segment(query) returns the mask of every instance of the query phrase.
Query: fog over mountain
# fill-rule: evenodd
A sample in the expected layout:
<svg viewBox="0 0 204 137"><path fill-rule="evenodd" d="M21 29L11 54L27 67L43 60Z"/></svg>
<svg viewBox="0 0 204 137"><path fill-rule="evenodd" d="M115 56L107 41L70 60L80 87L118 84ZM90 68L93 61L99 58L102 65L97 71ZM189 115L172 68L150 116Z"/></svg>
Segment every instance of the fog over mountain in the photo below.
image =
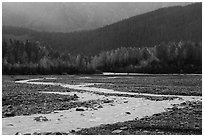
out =
<svg viewBox="0 0 204 137"><path fill-rule="evenodd" d="M69 32L73 31L93 29L119 21L126 18L150 11L152 11L159 8L178 5L186 5L190 3L175 3L177 2L171 3L141 3L136 2L134 3L30 3L32 2L26 3L18 3L4 2L2 12L2 24L5 25L23 27L36 30L44 31L65 32Z"/></svg>

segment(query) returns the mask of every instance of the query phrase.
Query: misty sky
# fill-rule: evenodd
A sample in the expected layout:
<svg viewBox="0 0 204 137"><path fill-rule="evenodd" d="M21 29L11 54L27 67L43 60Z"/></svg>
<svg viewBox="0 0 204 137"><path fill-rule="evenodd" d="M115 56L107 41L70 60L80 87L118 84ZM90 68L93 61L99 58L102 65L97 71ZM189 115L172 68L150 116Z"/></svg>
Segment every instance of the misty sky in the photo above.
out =
<svg viewBox="0 0 204 137"><path fill-rule="evenodd" d="M172 2L174 3L155 3L157 2L151 3L143 3L139 2L131 3L98 3L100 2L94 3L48 3L13 3L9 2L9 3L4 2L2 12L2 21L3 25L19 26L36 30L45 31L68 32L80 30L84 30L97 28L109 24L116 22L123 19L150 11L160 8L165 7L179 5L186 5L190 3L181 3L183 2L178 3Z"/></svg>

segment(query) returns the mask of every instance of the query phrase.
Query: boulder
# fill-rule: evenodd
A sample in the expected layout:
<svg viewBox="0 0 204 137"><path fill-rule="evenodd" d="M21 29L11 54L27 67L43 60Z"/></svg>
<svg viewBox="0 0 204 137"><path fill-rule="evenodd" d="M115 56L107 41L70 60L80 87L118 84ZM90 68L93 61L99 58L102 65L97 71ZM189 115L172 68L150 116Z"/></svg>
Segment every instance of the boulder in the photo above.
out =
<svg viewBox="0 0 204 137"><path fill-rule="evenodd" d="M47 121L49 120L45 117L41 116L38 117L35 117L34 120L38 122Z"/></svg>
<svg viewBox="0 0 204 137"><path fill-rule="evenodd" d="M6 112L3 114L7 117L11 117L15 116L15 111L8 111L10 112Z"/></svg>
<svg viewBox="0 0 204 137"><path fill-rule="evenodd" d="M85 111L85 109L81 107L77 108L76 107L76 111Z"/></svg>
<svg viewBox="0 0 204 137"><path fill-rule="evenodd" d="M128 112L124 112L129 115L132 113Z"/></svg>
<svg viewBox="0 0 204 137"><path fill-rule="evenodd" d="M31 135L31 133L24 133L26 134L22 134L25 135Z"/></svg>
<svg viewBox="0 0 204 137"><path fill-rule="evenodd" d="M74 98L80 98L75 94L74 94Z"/></svg>
<svg viewBox="0 0 204 137"><path fill-rule="evenodd" d="M125 130L129 128L126 126L123 127L120 127L121 130Z"/></svg>
<svg viewBox="0 0 204 137"><path fill-rule="evenodd" d="M124 130L115 130L111 132L114 134L118 134L122 132Z"/></svg>
<svg viewBox="0 0 204 137"><path fill-rule="evenodd" d="M128 103L128 101L124 101L124 103Z"/></svg>
<svg viewBox="0 0 204 137"><path fill-rule="evenodd" d="M16 132L15 135L22 135L22 133L18 132Z"/></svg>
<svg viewBox="0 0 204 137"><path fill-rule="evenodd" d="M111 103L113 101L106 99L108 100L104 100L104 103Z"/></svg>
<svg viewBox="0 0 204 137"><path fill-rule="evenodd" d="M7 125L9 126L15 126L11 123L9 124Z"/></svg>
<svg viewBox="0 0 204 137"><path fill-rule="evenodd" d="M103 106L99 105L98 108L103 108Z"/></svg>

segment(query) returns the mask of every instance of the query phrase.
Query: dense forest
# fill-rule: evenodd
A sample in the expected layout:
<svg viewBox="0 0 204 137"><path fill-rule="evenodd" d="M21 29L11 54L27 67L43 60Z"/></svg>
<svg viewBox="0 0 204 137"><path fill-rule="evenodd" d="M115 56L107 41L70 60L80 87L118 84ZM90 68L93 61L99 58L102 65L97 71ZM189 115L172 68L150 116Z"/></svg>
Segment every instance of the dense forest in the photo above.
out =
<svg viewBox="0 0 204 137"><path fill-rule="evenodd" d="M91 56L77 55L72 55L66 52L59 52L47 47L39 42L22 41L9 39L11 40L3 40L2 47L2 64L3 74L79 74L98 73L106 71L115 72L125 72L160 73L202 73L202 42L197 43L189 41L185 41L164 43L150 47L145 47L140 48L134 47L123 47L113 50L100 52L98 55Z"/></svg>
<svg viewBox="0 0 204 137"><path fill-rule="evenodd" d="M85 55L89 55L93 56L98 54L102 51L108 51L122 47L127 47L127 49L127 50L131 50L128 47L143 48L144 47L154 47L154 45L158 45L162 42L168 43L174 41L177 43L182 40L186 41L190 40L195 42L202 41L202 3L196 3L191 5L183 6L177 6L159 9L158 10L139 15L123 20L119 22L102 27L94 30L77 32L68 33L46 32L39 32L27 29L5 26L3 26L3 37L8 39L12 38L24 40L28 39L31 41L40 41L44 46L48 45L52 48L61 52L65 51L71 53L76 56L78 54Z"/></svg>
<svg viewBox="0 0 204 137"><path fill-rule="evenodd" d="M113 24L108 25L94 30L68 33L46 32L33 31L28 29L8 26L3 26L2 31L3 38L2 47L3 58L2 62L3 66L3 74L76 74L109 72L127 72L150 73L202 73L202 3L197 3L185 6L177 6L165 8L132 17Z"/></svg>

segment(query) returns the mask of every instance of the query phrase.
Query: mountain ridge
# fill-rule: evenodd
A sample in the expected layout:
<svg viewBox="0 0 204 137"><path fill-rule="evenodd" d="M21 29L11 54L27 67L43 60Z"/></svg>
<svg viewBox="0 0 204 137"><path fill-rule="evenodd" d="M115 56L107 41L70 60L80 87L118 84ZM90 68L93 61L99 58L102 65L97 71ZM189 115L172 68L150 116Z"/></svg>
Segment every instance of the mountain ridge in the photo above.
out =
<svg viewBox="0 0 204 137"><path fill-rule="evenodd" d="M17 26L26 28L30 28L36 30L52 32L69 32L83 30L95 29L103 26L107 24L111 24L119 21L122 19L141 14L147 12L152 11L156 9L168 6L183 5L189 4L188 3L176 2L167 3L169 2L161 3L163 2L154 3L147 3L149 4L139 2L131 3L125 2L127 3L119 3L121 2L113 3L107 3L99 2L101 3L83 2L76 3L72 2L64 3L59 2L55 3L40 3L37 2L33 3L3 3L2 10L2 24L5 25Z"/></svg>
<svg viewBox="0 0 204 137"><path fill-rule="evenodd" d="M153 46L162 42L177 41L183 40L202 41L202 3L196 3L185 6L178 6L163 8L150 12L139 15L134 16L112 24L92 30L81 31L68 33L56 32L53 33L49 32L39 32L31 30L12 27L3 27L3 34L12 34L21 35L26 34L30 36L36 40L41 41L46 43L55 49L62 51L67 51L74 54L79 54L93 55L103 51L114 49L121 47L134 47Z"/></svg>

